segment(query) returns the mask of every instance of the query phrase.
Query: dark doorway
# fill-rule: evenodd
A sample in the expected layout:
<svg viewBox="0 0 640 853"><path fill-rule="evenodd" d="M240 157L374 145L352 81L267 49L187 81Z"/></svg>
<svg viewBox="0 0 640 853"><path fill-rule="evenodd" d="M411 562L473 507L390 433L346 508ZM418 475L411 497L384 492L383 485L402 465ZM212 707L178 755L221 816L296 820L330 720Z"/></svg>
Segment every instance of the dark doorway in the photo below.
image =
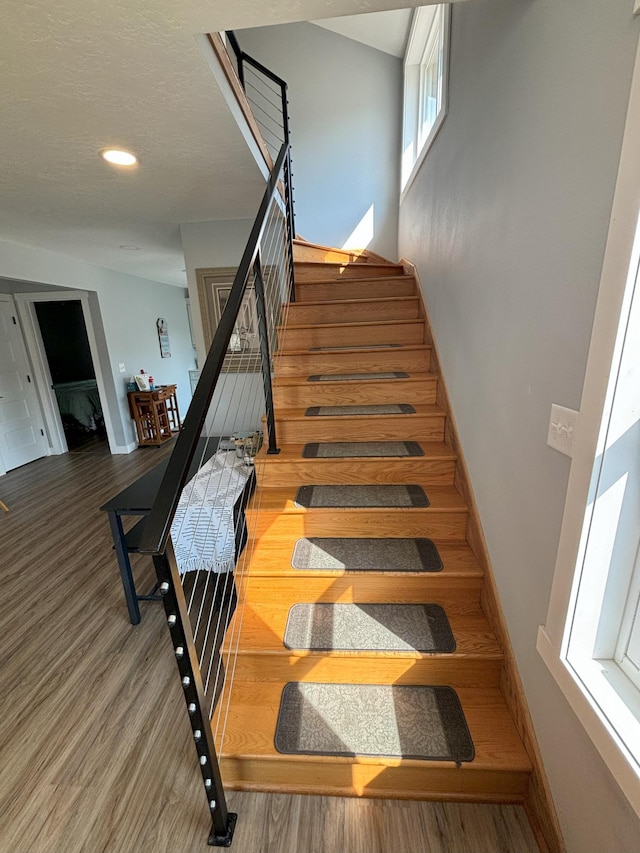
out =
<svg viewBox="0 0 640 853"><path fill-rule="evenodd" d="M65 301L35 302L35 309L68 447L69 452L108 451L108 446L101 402L98 390L81 301Z"/></svg>

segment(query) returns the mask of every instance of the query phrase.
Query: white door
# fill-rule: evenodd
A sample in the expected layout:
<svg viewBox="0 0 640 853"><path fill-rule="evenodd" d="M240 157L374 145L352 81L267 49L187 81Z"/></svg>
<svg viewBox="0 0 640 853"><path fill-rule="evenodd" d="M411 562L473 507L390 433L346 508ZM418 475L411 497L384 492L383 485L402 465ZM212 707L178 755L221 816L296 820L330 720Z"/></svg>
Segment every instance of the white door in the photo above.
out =
<svg viewBox="0 0 640 853"><path fill-rule="evenodd" d="M36 392L31 376L21 330L17 322L17 315L12 302L0 299L0 454L3 466L8 471L48 454Z"/></svg>

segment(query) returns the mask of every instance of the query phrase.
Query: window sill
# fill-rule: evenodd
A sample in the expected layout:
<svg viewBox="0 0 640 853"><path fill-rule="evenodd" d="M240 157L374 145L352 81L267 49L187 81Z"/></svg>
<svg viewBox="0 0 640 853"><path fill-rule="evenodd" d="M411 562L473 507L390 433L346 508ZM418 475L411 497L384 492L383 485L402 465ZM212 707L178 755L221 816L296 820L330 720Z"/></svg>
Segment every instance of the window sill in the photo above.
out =
<svg viewBox="0 0 640 853"><path fill-rule="evenodd" d="M635 812L640 818L640 695L619 669L614 661L586 660L580 663L579 669L560 657L545 628L541 626L538 632L537 649L542 658L612 774L620 786ZM625 744L637 745L638 754L633 755Z"/></svg>
<svg viewBox="0 0 640 853"><path fill-rule="evenodd" d="M447 111L446 104L440 111L422 148L401 191L400 201L401 206L422 165L446 117Z"/></svg>

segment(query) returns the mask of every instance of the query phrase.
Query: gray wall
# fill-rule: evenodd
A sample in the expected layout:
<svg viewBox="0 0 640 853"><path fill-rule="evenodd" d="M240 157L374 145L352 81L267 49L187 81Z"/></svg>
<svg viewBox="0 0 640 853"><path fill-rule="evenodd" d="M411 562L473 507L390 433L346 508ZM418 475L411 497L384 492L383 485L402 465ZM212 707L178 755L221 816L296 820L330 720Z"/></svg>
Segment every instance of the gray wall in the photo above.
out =
<svg viewBox="0 0 640 853"><path fill-rule="evenodd" d="M598 0L536 0L529 2L493 1L453 5L449 115L400 210L400 254L417 263L426 297L508 624L569 849L573 853L620 853L638 848L640 824L535 650L537 627L545 622L569 470L569 460L545 445L552 401L578 409L610 213L638 31L631 2L603 3Z"/></svg>
<svg viewBox="0 0 640 853"><path fill-rule="evenodd" d="M135 442L135 431L129 414L126 395L126 381L141 368L150 373L158 384L177 384L180 410L184 416L191 398L188 371L195 366L186 310L186 290L108 270L50 252L4 242L0 246L0 292L41 292L50 288L41 285L54 285L91 292L90 302L107 389L107 394L117 442L121 451ZM156 329L157 317L165 317L169 330L172 358L161 359ZM2 278L31 283L17 290L10 282L3 287ZM126 374L119 374L118 363L126 364Z"/></svg>
<svg viewBox="0 0 640 853"><path fill-rule="evenodd" d="M289 87L296 222L297 232L306 239L327 245L341 247L370 208L374 204L374 236L368 248L393 260L397 259L397 208L401 136L402 63L399 59L308 23L299 23L238 31L237 35L242 48L287 81Z"/></svg>

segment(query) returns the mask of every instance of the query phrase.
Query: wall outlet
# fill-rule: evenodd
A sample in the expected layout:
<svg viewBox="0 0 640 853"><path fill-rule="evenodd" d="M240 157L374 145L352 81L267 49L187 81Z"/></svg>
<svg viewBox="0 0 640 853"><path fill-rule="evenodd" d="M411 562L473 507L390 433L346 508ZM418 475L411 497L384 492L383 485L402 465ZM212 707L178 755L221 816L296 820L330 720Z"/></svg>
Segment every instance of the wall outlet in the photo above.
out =
<svg viewBox="0 0 640 853"><path fill-rule="evenodd" d="M572 449L575 431L579 414L577 411L554 404L552 404L550 422L547 440L547 444L554 449L568 456L572 457Z"/></svg>
<svg viewBox="0 0 640 853"><path fill-rule="evenodd" d="M126 368L124 363L119 363L118 368L119 366L119 371L120 373L124 373L126 372Z"/></svg>

